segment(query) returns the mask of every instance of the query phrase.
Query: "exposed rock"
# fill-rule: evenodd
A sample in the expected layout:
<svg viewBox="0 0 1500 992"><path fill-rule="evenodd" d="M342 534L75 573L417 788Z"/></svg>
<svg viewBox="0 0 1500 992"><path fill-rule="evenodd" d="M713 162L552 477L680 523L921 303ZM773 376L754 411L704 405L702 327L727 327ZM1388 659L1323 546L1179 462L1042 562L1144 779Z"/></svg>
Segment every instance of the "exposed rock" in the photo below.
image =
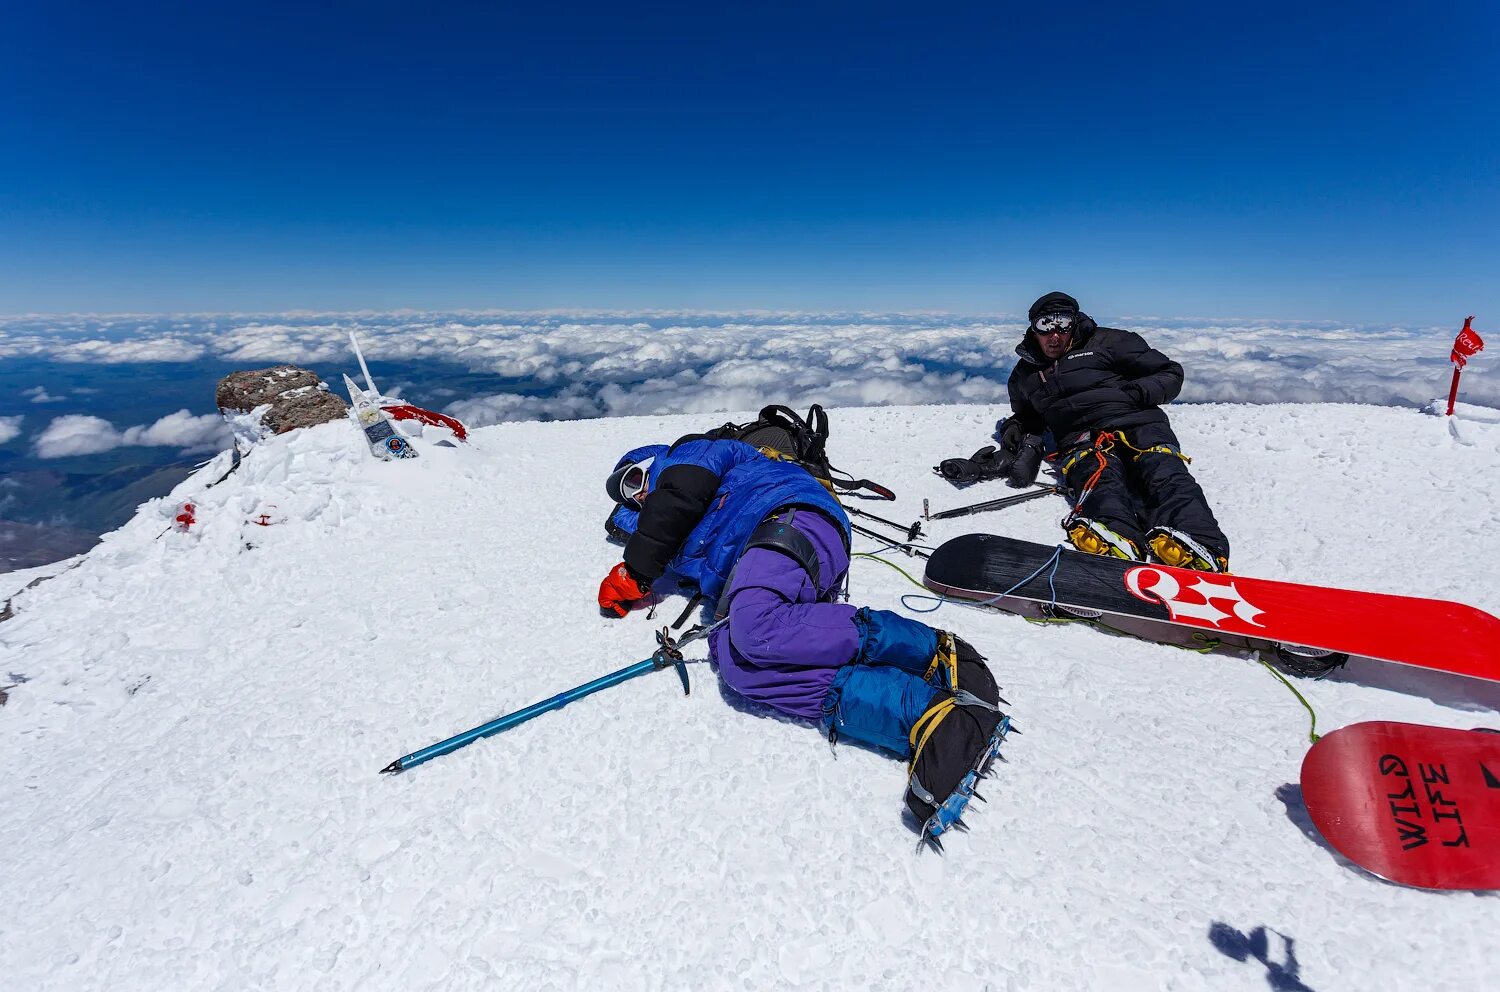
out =
<svg viewBox="0 0 1500 992"><path fill-rule="evenodd" d="M336 420L346 416L346 403L329 391L328 386L313 371L288 364L266 369L231 373L219 382L216 391L216 404L226 416L249 413L263 406L270 406L261 416L261 423L270 433L279 434L298 428Z"/></svg>

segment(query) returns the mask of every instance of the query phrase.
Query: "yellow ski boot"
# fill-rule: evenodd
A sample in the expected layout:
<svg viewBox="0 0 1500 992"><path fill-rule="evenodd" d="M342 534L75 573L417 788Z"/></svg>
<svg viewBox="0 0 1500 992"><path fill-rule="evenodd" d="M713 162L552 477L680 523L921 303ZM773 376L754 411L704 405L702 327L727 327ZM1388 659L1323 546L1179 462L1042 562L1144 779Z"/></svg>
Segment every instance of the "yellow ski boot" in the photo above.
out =
<svg viewBox="0 0 1500 992"><path fill-rule="evenodd" d="M1147 534L1147 543L1152 557L1158 562L1170 566L1215 573L1228 573L1228 556L1214 554L1198 542L1179 531L1164 527L1156 527Z"/></svg>
<svg viewBox="0 0 1500 992"><path fill-rule="evenodd" d="M1067 528L1067 536L1076 549L1084 553L1112 557L1127 560L1143 560L1141 553L1134 542L1101 523L1085 518L1076 518Z"/></svg>

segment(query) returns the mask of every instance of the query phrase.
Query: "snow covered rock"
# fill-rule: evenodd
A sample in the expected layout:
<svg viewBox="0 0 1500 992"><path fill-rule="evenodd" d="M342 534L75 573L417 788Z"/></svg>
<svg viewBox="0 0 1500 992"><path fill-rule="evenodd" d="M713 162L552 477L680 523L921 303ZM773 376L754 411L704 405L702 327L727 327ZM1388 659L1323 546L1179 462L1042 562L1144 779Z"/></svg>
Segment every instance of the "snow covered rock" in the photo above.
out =
<svg viewBox="0 0 1500 992"><path fill-rule="evenodd" d="M346 404L312 371L295 365L285 364L266 369L235 372L222 379L216 387L216 404L226 417L248 414L264 406L269 407L261 413L260 422L271 434L281 434L294 429L333 421L345 416Z"/></svg>

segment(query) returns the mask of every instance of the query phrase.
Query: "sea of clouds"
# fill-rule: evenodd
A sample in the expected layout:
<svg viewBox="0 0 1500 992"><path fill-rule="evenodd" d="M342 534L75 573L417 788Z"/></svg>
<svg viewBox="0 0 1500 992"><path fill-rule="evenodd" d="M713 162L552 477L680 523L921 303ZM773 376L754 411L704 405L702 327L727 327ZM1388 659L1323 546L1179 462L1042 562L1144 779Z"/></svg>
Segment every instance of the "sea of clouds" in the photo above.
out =
<svg viewBox="0 0 1500 992"><path fill-rule="evenodd" d="M237 315L0 316L0 359L119 365L127 389L129 363L218 361L249 369L282 362L352 368L348 332L357 332L368 358L389 363L441 362L480 375L468 395L450 393L443 410L477 426L505 421L754 410L766 402L839 406L1008 402L1005 385L1025 323L1024 316L915 313L508 311ZM1347 402L1416 407L1446 393L1451 342L1459 326L1406 327L1304 322L1097 315L1101 324L1132 329L1187 368L1187 380L1179 402ZM38 458L93 453L124 445L158 445L205 451L225 442L219 416L180 410L148 423L123 428L92 416L59 415L28 440ZM1466 372L1463 396L1470 403L1500 408L1500 383L1482 354ZM0 418L0 444L24 433L20 417ZM40 383L27 392L36 404L55 400ZM427 405L444 392L425 382Z"/></svg>

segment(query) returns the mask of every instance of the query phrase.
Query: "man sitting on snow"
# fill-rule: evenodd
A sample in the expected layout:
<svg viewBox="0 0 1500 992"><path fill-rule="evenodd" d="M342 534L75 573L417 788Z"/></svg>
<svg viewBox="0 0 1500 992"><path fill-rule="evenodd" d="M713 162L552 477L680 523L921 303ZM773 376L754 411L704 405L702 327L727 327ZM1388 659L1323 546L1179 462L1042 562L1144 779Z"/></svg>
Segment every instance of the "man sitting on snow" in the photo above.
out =
<svg viewBox="0 0 1500 992"><path fill-rule="evenodd" d="M623 558L601 583L598 601L604 615L624 617L669 572L717 605L716 617L728 619L709 636L710 652L726 685L741 695L792 716L820 721L831 742L843 735L896 753L910 761L906 804L930 836L938 836L958 818L1006 731L996 684L982 657L962 639L886 610L860 609L838 601L849 565L850 524L842 507L824 486L796 462L773 460L743 441L691 435L671 445L642 446L623 455L605 485L616 505L607 523L611 535L625 539Z"/></svg>
<svg viewBox="0 0 1500 992"><path fill-rule="evenodd" d="M1075 548L1090 553L1144 561L1145 554L1164 564L1214 572L1227 572L1230 547L1188 465L1162 406L1178 396L1183 382L1183 366L1152 348L1134 332L1098 326L1067 293L1053 292L1038 299L1029 310L1029 326L1016 350L1020 359L1007 382L1013 414L1002 426L1001 447L1012 459L1008 476L1013 485L1029 485L1036 480L1043 452L1042 432L1051 429L1059 452L1059 467L1075 505L1063 525Z"/></svg>

